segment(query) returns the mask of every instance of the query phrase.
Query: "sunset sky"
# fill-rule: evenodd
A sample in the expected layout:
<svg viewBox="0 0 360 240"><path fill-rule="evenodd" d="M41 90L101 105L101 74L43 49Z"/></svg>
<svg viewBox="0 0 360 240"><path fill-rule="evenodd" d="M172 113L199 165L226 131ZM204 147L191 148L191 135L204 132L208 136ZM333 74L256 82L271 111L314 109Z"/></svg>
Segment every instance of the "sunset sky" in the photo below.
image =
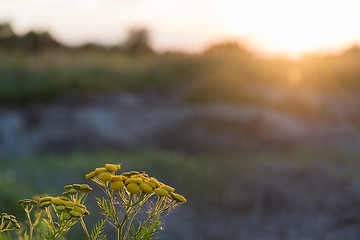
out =
<svg viewBox="0 0 360 240"><path fill-rule="evenodd" d="M226 39L239 40L262 53L269 54L285 54L289 56L295 56L312 52L336 51L352 44L360 43L360 0L251 0L245 1L235 0L91 0L0 0L0 21L10 21L17 33L24 33L30 29L43 30L48 30L60 40L66 43L75 45L89 41L107 44L115 44L125 40L128 30L133 27L147 27L151 33L152 45L158 50L176 49L178 50L197 51L212 43Z"/></svg>

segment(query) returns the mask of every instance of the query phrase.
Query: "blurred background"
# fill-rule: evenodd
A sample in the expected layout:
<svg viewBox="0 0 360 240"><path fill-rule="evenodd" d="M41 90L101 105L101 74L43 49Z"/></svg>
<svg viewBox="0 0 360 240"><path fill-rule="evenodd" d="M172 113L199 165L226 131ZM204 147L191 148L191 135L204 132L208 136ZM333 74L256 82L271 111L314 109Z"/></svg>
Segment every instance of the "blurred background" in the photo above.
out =
<svg viewBox="0 0 360 240"><path fill-rule="evenodd" d="M224 239L277 240L281 239L304 240L360 239L360 28L360 4L357 0L305 1L243 1L107 0L47 1L43 0L0 0L0 211L15 215L20 219L25 216L16 201L44 193L60 195L64 185L75 183L89 183L84 175L107 162L122 164L123 170L143 170L174 187L188 199L188 203L176 209L163 220L165 229L159 239L197 240ZM83 239L82 232L75 230L67 239ZM92 199L88 200L94 215L99 211ZM89 218L88 225L95 222Z"/></svg>

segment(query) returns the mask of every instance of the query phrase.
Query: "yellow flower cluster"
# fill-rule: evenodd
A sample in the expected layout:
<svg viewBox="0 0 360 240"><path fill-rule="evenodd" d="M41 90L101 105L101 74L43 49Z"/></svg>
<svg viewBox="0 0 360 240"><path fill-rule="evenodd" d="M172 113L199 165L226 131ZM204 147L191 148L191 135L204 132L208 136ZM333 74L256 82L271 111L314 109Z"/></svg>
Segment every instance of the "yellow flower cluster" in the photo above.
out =
<svg viewBox="0 0 360 240"><path fill-rule="evenodd" d="M17 203L25 207L28 206L33 205L33 206L37 204L38 202L32 199L22 199L24 200L19 200Z"/></svg>
<svg viewBox="0 0 360 240"><path fill-rule="evenodd" d="M84 205L74 202L63 196L54 197L48 196L47 197L43 197L39 198L40 208L44 209L45 208L51 206L49 205L53 205L56 210L60 213L61 213L64 220L68 220L74 217L78 217L77 218L81 217L85 215L90 215L90 214Z"/></svg>
<svg viewBox="0 0 360 240"><path fill-rule="evenodd" d="M113 191L118 191L125 188L128 193L133 194L137 194L141 193L148 194L154 193L161 197L170 196L174 200L178 202L186 202L187 200L182 196L173 192L175 189L167 185L162 183L153 177L149 177L145 172L136 172L138 171L125 172L120 175L115 175L115 172L120 169L120 165L106 164L105 167L97 168L85 176L89 179L99 180L105 184L110 183L110 189Z"/></svg>
<svg viewBox="0 0 360 240"><path fill-rule="evenodd" d="M69 197L67 196L71 195L69 196L74 195L79 192L80 193L87 193L93 190L89 185L85 184L74 184L70 185L66 185L65 188L64 186L65 192L62 193L64 197Z"/></svg>
<svg viewBox="0 0 360 240"><path fill-rule="evenodd" d="M0 222L3 223L2 226L7 222L12 224L16 229L20 229L20 226L16 219L16 217L12 215L8 215L7 213L2 213L0 217L1 221ZM11 226L10 224L9 226Z"/></svg>

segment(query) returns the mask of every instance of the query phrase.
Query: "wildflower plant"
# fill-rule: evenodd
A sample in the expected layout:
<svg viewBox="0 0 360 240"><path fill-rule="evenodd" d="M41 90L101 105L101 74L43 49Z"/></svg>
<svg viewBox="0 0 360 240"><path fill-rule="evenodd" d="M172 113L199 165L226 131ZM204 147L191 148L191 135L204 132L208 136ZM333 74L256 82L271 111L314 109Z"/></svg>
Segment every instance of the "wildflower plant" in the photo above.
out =
<svg viewBox="0 0 360 240"><path fill-rule="evenodd" d="M20 226L16 219L16 217L12 215L8 215L7 213L2 213L0 216L0 234L4 232L13 230L21 228L20 227Z"/></svg>
<svg viewBox="0 0 360 240"><path fill-rule="evenodd" d="M41 225L41 229L39 226L36 236L36 239L45 239L50 240L59 238L71 228L76 222L80 221L86 234L89 236L83 217L90 214L84 205L83 205L88 194L92 189L86 184L74 184L65 186L65 191L62 196L53 197L49 196L39 197L35 197L36 200L26 199L17 202L24 208L28 219L29 231L24 233L24 238L33 239L34 231L35 227ZM34 213L35 217L33 220L31 214L35 207L38 207L38 211Z"/></svg>
<svg viewBox="0 0 360 240"><path fill-rule="evenodd" d="M162 229L160 220L161 214L173 208L177 205L187 201L184 197L174 192L174 188L162 183L155 178L148 175L144 172L130 171L132 172L125 172L119 175L114 174L120 169L120 165L106 164L105 167L97 168L92 172L86 175L86 178L92 179L96 184L102 188L106 195L106 198L96 198L98 205L102 210L105 217L117 231L117 236L118 240L137 239L151 239L157 235ZM137 217L140 211L146 207L145 218ZM152 202L153 197L156 201ZM136 218L136 225L134 222Z"/></svg>
<svg viewBox="0 0 360 240"><path fill-rule="evenodd" d="M99 239L103 240L108 239L104 232L105 224L108 223L116 230L117 240L139 240L154 239L158 233L162 230L161 223L161 216L166 212L180 204L187 201L183 196L174 192L174 188L167 185L148 175L144 172L131 171L117 175L116 172L120 169L120 165L110 164L106 164L105 167L98 168L86 175L86 179L91 179L105 193L105 197L95 197L104 219L100 219L89 233L84 218L90 214L85 205L85 201L92 189L88 184L74 184L65 186L62 195L54 197L50 196L34 197L34 199L24 199L17 202L22 206L27 216L27 230L21 229L22 233L19 239L29 240L38 239L44 239L48 240L61 239L68 230L79 221L88 240L94 240ZM4 232L22 228L14 216L3 213L0 217L0 235Z"/></svg>

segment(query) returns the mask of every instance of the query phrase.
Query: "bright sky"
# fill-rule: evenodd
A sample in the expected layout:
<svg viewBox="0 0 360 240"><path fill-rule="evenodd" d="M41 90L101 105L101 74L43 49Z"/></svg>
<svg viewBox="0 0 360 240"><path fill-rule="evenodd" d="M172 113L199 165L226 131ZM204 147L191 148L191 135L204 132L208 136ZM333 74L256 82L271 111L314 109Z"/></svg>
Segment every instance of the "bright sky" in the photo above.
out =
<svg viewBox="0 0 360 240"><path fill-rule="evenodd" d="M133 27L147 27L151 32L152 45L159 50L173 49L190 50L200 50L212 43L226 39L239 40L245 42L251 47L268 54L286 54L290 56L296 56L303 53L339 50L351 44L360 43L360 0L225 0L0 0L0 21L10 21L17 32L23 33L30 29L48 30L60 40L69 44L78 44L90 41L108 44L114 44L123 41L126 37L128 30Z"/></svg>

